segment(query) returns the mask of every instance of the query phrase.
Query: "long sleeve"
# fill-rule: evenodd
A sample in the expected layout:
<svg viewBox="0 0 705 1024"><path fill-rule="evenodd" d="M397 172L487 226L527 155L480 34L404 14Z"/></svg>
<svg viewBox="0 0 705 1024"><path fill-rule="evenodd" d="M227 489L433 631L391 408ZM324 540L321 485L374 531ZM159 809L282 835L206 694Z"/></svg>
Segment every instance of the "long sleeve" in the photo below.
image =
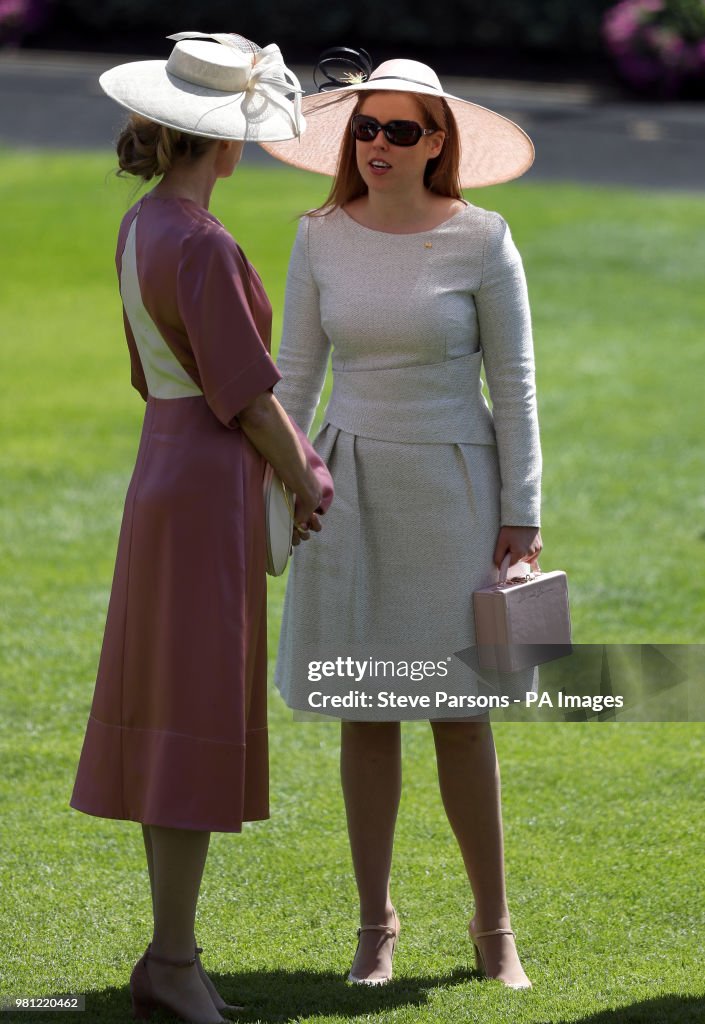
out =
<svg viewBox="0 0 705 1024"><path fill-rule="evenodd" d="M541 454L536 401L535 373L531 321L525 277L522 262L505 221L497 214L491 216L485 246L482 282L475 296L484 366L492 407L498 450L501 480L501 525L540 526Z"/></svg>
<svg viewBox="0 0 705 1024"><path fill-rule="evenodd" d="M305 216L301 220L290 260L287 279L282 341L277 360L277 367L283 378L275 388L274 393L287 412L306 433L310 430L325 379L330 343L322 327L319 291L311 270L309 248L309 218Z"/></svg>

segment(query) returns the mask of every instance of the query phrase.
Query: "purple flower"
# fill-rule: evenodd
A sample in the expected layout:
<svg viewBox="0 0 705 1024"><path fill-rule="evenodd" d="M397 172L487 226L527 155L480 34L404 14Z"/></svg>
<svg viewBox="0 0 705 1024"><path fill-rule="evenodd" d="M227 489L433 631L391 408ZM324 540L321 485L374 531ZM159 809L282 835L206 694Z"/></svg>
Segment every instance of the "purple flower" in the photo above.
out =
<svg viewBox="0 0 705 1024"><path fill-rule="evenodd" d="M614 45L626 42L632 37L637 26L637 23L631 11L625 13L616 8L613 13L614 17L606 17L604 25L604 33L608 42Z"/></svg>
<svg viewBox="0 0 705 1024"><path fill-rule="evenodd" d="M26 14L29 6L27 0L0 0L0 24L9 22L18 21Z"/></svg>
<svg viewBox="0 0 705 1024"><path fill-rule="evenodd" d="M643 23L644 21L651 20L650 15L659 13L663 11L665 6L664 0L634 0L634 6L636 10L639 21Z"/></svg>
<svg viewBox="0 0 705 1024"><path fill-rule="evenodd" d="M680 64L682 69L688 74L697 74L698 72L705 63L705 49L701 58L698 45L688 44L684 44L684 48L681 55Z"/></svg>
<svg viewBox="0 0 705 1024"><path fill-rule="evenodd" d="M642 37L652 51L659 56L668 64L677 64L685 48L685 43L674 30L663 26L653 25L644 26Z"/></svg>
<svg viewBox="0 0 705 1024"><path fill-rule="evenodd" d="M705 69L705 0L703 0L702 38L698 38L698 20L683 14L681 5L673 0L623 0L606 13L603 20L603 35L608 48L625 78L638 87L650 88L657 87L663 96L676 94L684 79L702 76Z"/></svg>

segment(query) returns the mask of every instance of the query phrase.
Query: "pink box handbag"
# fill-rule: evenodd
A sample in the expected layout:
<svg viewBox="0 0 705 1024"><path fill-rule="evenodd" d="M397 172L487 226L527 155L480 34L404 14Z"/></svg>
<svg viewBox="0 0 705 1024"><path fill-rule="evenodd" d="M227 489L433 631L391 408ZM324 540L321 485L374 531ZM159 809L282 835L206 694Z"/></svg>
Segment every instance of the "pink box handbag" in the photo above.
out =
<svg viewBox="0 0 705 1024"><path fill-rule="evenodd" d="M567 578L564 571L541 572L537 564L537 572L528 571L526 576L507 578L510 555L503 560L497 584L473 592L473 600L479 661L480 668L511 672L524 669L568 655L572 650Z"/></svg>

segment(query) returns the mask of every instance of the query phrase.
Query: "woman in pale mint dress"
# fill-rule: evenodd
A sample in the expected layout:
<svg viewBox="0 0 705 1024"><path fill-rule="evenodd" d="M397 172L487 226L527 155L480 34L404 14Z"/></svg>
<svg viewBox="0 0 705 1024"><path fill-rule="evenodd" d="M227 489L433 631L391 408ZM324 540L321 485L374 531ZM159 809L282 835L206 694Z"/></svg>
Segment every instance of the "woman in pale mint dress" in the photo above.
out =
<svg viewBox="0 0 705 1024"><path fill-rule="evenodd" d="M264 147L284 161L326 173L337 172L327 203L301 220L289 271L277 398L305 430L310 428L332 348L333 390L315 446L335 478L336 498L319 543L295 551L286 596L276 681L289 706L301 712L320 708L321 682L309 682L309 662L366 653L395 662L431 651L453 654L474 645L472 591L495 582L502 558L534 562L540 550L540 458L530 317L522 263L503 217L463 201L460 186L490 184L518 176L532 163L533 147L520 128L491 112L446 94L432 69L413 61L397 60L383 64L366 80L303 100L308 128L303 139ZM443 805L462 852L476 907L469 928L480 971L512 988L530 987L517 953L505 892L499 773L489 720L443 706L416 714L431 719ZM390 867L401 780L399 712L357 707L336 710L322 709L342 719L341 775L360 907L359 941L349 981L381 985L390 979L399 923L390 895ZM480 391L483 364L493 406L491 412ZM376 686L401 691L403 681L385 679ZM336 679L341 693L356 684Z"/></svg>

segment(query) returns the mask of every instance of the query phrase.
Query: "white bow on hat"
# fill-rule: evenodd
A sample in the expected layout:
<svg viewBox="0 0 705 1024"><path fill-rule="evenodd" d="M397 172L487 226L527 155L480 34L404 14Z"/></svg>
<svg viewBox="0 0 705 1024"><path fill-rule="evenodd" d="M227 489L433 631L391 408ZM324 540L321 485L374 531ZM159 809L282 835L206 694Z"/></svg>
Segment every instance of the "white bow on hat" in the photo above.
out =
<svg viewBox="0 0 705 1024"><path fill-rule="evenodd" d="M280 48L273 43L255 51L245 49L240 41L243 37L227 33L206 33L194 31L171 34L167 37L177 42L194 39L211 40L228 47L243 57L240 65L229 68L228 85L223 91L260 93L279 106L291 117L288 99L285 105L281 103L282 98L286 99L289 94L294 93L292 122L296 138L301 136L301 99L303 90L297 77L284 63ZM184 51L175 47L167 63L166 70L180 78L177 68L181 67L180 58ZM192 71L187 81L211 88L221 88L212 84L212 77L207 81L199 80L198 71Z"/></svg>
<svg viewBox="0 0 705 1024"><path fill-rule="evenodd" d="M130 62L111 69L100 77L101 86L107 94L128 109L165 126L203 137L263 142L299 138L305 127L301 99L303 91L295 74L285 65L279 48L275 43L262 48L241 36L227 33L208 33L189 31L168 36L176 42L168 60Z"/></svg>

